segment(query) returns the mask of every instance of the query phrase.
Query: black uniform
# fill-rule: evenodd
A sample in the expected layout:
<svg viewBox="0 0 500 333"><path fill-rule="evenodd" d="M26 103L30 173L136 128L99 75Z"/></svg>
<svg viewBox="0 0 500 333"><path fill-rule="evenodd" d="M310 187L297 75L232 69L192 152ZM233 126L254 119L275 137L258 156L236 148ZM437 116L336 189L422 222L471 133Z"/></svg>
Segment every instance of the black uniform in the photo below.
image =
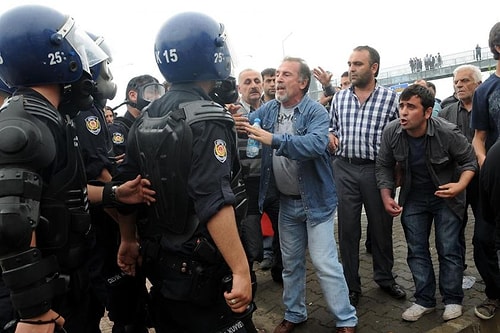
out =
<svg viewBox="0 0 500 333"><path fill-rule="evenodd" d="M80 143L80 148L82 155L88 180L96 180L100 175L102 170L106 169L113 173L114 166L113 161L114 156L113 149L113 145L110 138L109 130L104 119L103 113L95 106L88 110L82 111L74 118L75 125Z"/></svg>
<svg viewBox="0 0 500 333"><path fill-rule="evenodd" d="M131 127L135 120L135 117L131 113L127 111L122 117L117 117L114 122L110 127L110 132L112 139L114 150L116 156L126 153L126 149L128 133Z"/></svg>
<svg viewBox="0 0 500 333"><path fill-rule="evenodd" d="M89 281L86 263L87 255L87 238L90 227L85 173L78 145L78 140L73 126L67 122L55 108L41 95L29 88L18 89L15 95L1 110L0 118L8 114L16 101L24 101L24 108L28 114L41 122L34 126L43 132L41 128L48 129L46 137L42 137L40 150L45 154L44 147L55 151L49 163L38 167L29 163L29 159L25 159L26 163L9 164L9 158L4 155L0 158L0 167L4 174L11 168L23 170L33 170L41 179L42 184L39 211L32 214L41 214L36 230L37 248L29 247L30 233L23 232L29 237L27 245L12 244L3 237L0 254L5 284L11 289L11 295L14 305L23 317L32 317L52 309L62 315L66 321L64 327L69 332L87 332L86 313L88 305L88 293ZM1 204L9 204L3 198L16 197L30 198L34 193L25 179L24 193L3 193ZM48 275L59 273L51 279L36 276L44 273ZM0 185L5 190L14 188L8 183ZM30 271L31 266L36 271ZM30 166L23 169L23 165Z"/></svg>
<svg viewBox="0 0 500 333"><path fill-rule="evenodd" d="M148 218L145 224L139 225L143 259L143 268L147 277L152 282L151 295L151 310L156 333L173 332L212 332L224 325L234 322L232 313L224 300L221 280L229 271L208 232L206 222L225 205L233 205L236 201L231 185L233 169L237 162L236 137L233 124L225 120L212 120L200 121L191 125L192 141L189 145L181 149L183 153L178 156L168 156L164 163L186 163L187 168L182 179L172 179L164 188L165 192L160 191L160 185L153 183L153 188L159 193L157 205L162 203L162 198L169 197L169 191L177 193L176 198L187 198L187 205L180 203L174 207L185 206L184 211L177 210L178 216L183 216L176 222L187 225L190 230L192 221L197 227L193 232L176 235L169 232L163 223L172 223L171 219L155 221L154 215L155 203L148 210ZM199 87L189 84L173 84L169 91L159 99L151 103L143 115L137 119L130 132L126 158L123 164L119 166L120 177L133 178L143 167L137 142L141 140L138 135L137 127L146 114L150 117L161 117L173 110L177 110L181 103L210 99ZM161 161L153 161L160 166Z"/></svg>
<svg viewBox="0 0 500 333"><path fill-rule="evenodd" d="M105 284L105 280L102 274L108 248L116 248L116 224L102 208L102 205L90 205L90 210L92 225L92 229L89 235L89 243L88 245L90 253L89 262L89 270L91 281L91 287L89 291L90 298L88 323L91 328L91 332L98 333L100 321L104 314L108 299ZM104 168L112 174L114 166L112 162L113 156L113 148L108 130L102 112L94 106L88 110L80 111L74 119L75 126L77 131L87 178L90 181L98 179ZM115 229L115 233L110 232Z"/></svg>
<svg viewBox="0 0 500 333"><path fill-rule="evenodd" d="M93 226L91 235L92 239L89 244L92 252L90 259L90 272L92 280L91 301L89 316L89 325L93 325L93 332L100 332L99 327L100 320L104 314L105 307L107 308L109 317L113 322L113 333L125 332L125 327L129 326L126 332L133 333L146 332L146 304L147 292L144 278L138 277L125 276L118 267L116 263L116 255L119 244L119 229L117 224L103 209L102 204L90 205L90 210ZM81 144L81 148L87 175L89 181L96 180L105 168L113 175L115 171L113 143L102 112L99 107L94 107L89 110L80 112L75 120Z"/></svg>

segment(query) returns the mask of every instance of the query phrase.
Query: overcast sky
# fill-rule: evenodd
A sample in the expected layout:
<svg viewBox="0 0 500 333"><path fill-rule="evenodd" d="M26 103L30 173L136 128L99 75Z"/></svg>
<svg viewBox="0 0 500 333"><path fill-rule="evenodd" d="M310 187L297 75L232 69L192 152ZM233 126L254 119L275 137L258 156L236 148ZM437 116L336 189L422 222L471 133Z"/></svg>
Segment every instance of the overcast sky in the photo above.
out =
<svg viewBox="0 0 500 333"><path fill-rule="evenodd" d="M261 70L267 67L277 67L284 54L304 58L312 68L319 66L331 71L338 78L347 68L347 60L353 48L359 45L369 45L378 50L381 56L381 69L408 63L410 57L424 57L426 53L446 55L471 50L478 44L483 47L487 46L489 30L500 18L500 6L498 0L478 0L464 3L432 0L399 1L395 0L366 0L348 1L308 0L295 5L291 1L275 0L253 0L249 1L227 0L162 0L117 1L97 0L1 0L0 14L13 7L25 4L43 4L73 16L78 24L90 32L104 37L113 52L112 72L118 85L117 97L107 104L114 106L123 101L127 82L135 75L150 74L163 81L154 59L153 48L157 32L162 24L174 14L185 11L199 11L207 14L225 25L232 45L232 54L236 61L234 75L244 68L250 67ZM437 85L437 97L444 98L452 93L452 82Z"/></svg>

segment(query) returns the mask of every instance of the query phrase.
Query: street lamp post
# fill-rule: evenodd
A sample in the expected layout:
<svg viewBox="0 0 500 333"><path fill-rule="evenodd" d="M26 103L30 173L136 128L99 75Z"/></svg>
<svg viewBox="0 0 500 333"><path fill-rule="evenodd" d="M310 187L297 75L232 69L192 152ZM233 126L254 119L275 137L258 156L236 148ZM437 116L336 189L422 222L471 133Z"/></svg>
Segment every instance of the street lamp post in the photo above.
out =
<svg viewBox="0 0 500 333"><path fill-rule="evenodd" d="M285 42L293 33L294 32L290 32L282 41L282 49L283 57L285 57Z"/></svg>

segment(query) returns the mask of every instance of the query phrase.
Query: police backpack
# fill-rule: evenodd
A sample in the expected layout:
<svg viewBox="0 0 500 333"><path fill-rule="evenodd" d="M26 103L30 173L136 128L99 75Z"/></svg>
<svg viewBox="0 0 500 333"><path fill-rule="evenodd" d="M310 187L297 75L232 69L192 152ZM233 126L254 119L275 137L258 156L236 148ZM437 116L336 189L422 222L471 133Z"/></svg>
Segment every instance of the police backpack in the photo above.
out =
<svg viewBox="0 0 500 333"><path fill-rule="evenodd" d="M140 155L141 171L144 177L149 179L157 192L157 202L148 208L148 223L154 223L153 230L149 230L148 234L155 233L166 233L172 236L179 235L184 240L192 235L198 226L198 222L194 214L187 192L189 174L191 161L193 137L190 125L200 121L215 120L224 121L234 128L234 122L231 115L221 106L213 101L200 100L182 103L177 110L172 111L161 117L150 117L146 108L141 117L136 120L136 137L137 149ZM242 219L246 214L247 201L245 188L240 175L240 163L237 159L233 164L232 188L236 198L235 212L238 219Z"/></svg>

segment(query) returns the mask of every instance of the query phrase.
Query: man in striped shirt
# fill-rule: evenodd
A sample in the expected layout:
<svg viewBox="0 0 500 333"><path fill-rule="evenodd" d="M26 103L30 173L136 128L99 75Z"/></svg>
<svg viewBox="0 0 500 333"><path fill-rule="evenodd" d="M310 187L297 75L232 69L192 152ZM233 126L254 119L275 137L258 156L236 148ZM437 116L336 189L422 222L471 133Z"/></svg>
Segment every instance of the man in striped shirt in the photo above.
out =
<svg viewBox="0 0 500 333"><path fill-rule="evenodd" d="M396 93L378 84L376 80L379 71L380 57L377 51L369 46L357 46L353 51L348 61L348 70L351 87L340 91L333 97L331 111L332 123L329 150L336 155L333 162L338 199L339 246L345 275L349 289L351 305L357 306L361 292L361 282L359 274L359 244L361 236L361 214L363 205L367 216L372 247L374 280L384 291L394 298L399 299L405 298L406 294L402 287L396 283L392 271L393 265L392 218L385 210L376 184L375 171L375 162L380 145L381 134L386 124L398 117L397 100Z"/></svg>

